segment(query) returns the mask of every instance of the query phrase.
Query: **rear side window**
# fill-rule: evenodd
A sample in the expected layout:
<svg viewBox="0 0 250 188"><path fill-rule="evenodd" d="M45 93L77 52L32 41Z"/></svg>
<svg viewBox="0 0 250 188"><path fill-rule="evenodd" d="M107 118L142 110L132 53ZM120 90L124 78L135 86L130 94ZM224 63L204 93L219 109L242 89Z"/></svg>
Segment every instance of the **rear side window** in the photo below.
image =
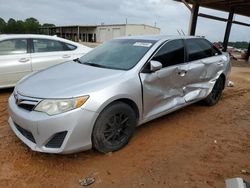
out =
<svg viewBox="0 0 250 188"><path fill-rule="evenodd" d="M65 47L65 50L75 50L77 47L73 45L67 43L63 43Z"/></svg>
<svg viewBox="0 0 250 188"><path fill-rule="evenodd" d="M184 45L182 40L173 40L175 41L170 41L165 44L164 45L156 54L153 58L152 60L158 61L162 63L163 67L167 67L172 65L176 65L179 64L184 63Z"/></svg>
<svg viewBox="0 0 250 188"><path fill-rule="evenodd" d="M49 52L64 51L64 48L63 43L60 42L55 40L43 39L33 39L34 51L35 53L40 52Z"/></svg>
<svg viewBox="0 0 250 188"><path fill-rule="evenodd" d="M5 40L0 42L0 55L8 55L23 54L27 53L27 40L25 39L11 39L9 40Z"/></svg>
<svg viewBox="0 0 250 188"><path fill-rule="evenodd" d="M221 52L220 51L215 49L213 45L211 43L204 39L187 39L186 42L187 51L188 55L188 61L194 61L196 60L205 58L221 54Z"/></svg>

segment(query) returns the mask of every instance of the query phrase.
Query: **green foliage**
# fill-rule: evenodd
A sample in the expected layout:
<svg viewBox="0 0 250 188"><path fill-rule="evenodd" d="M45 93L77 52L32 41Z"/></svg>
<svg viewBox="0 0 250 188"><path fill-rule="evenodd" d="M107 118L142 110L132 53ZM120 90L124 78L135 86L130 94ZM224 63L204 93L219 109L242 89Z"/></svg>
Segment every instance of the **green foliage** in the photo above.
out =
<svg viewBox="0 0 250 188"><path fill-rule="evenodd" d="M6 24L5 20L1 18L0 19L0 33L3 33L3 29L5 28Z"/></svg>
<svg viewBox="0 0 250 188"><path fill-rule="evenodd" d="M54 24L46 23L42 25L40 24L38 20L32 17L30 18L28 18L23 21L21 20L16 20L12 18L9 19L7 23L6 23L4 19L0 18L0 34L37 34L41 33L40 28L45 27L52 27L56 26Z"/></svg>
<svg viewBox="0 0 250 188"><path fill-rule="evenodd" d="M38 23L40 22L36 19L31 17L32 18L27 18L24 23L25 28L25 32L27 33L34 34L39 33L39 28L42 26Z"/></svg>
<svg viewBox="0 0 250 188"><path fill-rule="evenodd" d="M243 41L239 41L241 42L229 42L229 46L231 46L235 48L242 49L247 49L249 44L250 43Z"/></svg>
<svg viewBox="0 0 250 188"><path fill-rule="evenodd" d="M41 26L44 27L48 27L46 28L51 27L55 27L55 25L54 24L46 23L45 23Z"/></svg>

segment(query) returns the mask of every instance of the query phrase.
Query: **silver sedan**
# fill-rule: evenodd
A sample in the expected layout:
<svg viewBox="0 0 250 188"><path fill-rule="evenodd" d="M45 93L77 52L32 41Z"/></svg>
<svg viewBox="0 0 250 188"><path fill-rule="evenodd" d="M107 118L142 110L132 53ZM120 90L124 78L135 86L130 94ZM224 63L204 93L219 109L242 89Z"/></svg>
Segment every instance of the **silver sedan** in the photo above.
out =
<svg viewBox="0 0 250 188"><path fill-rule="evenodd" d="M10 115L9 122L10 127L19 138L34 151L53 153L72 153L93 148L104 153L118 150L127 144L135 131L135 127L144 123L198 101L203 100L206 105L214 105L219 101L231 70L228 54L223 53L214 47L210 42L203 38L174 36L142 36L140 37L130 37L117 39L106 42L79 59L61 64L37 73L23 79L18 83L9 99L9 111Z"/></svg>

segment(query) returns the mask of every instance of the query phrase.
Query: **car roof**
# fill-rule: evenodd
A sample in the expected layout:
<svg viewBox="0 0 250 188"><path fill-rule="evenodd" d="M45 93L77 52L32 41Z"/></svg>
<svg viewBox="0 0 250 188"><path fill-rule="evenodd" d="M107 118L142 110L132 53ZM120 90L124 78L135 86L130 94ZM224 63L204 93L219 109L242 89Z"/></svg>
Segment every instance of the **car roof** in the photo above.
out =
<svg viewBox="0 0 250 188"><path fill-rule="evenodd" d="M145 35L141 36L130 36L118 38L119 39L131 39L146 40L150 40L157 41L166 40L181 39L197 38L201 38L202 37L192 36L188 36L172 35Z"/></svg>
<svg viewBox="0 0 250 188"><path fill-rule="evenodd" d="M57 37L56 35L52 36L48 35L34 34L0 34L0 40L10 39L19 38L39 38L48 39L57 40L71 44L78 45L78 46L81 45L77 43L63 38Z"/></svg>
<svg viewBox="0 0 250 188"><path fill-rule="evenodd" d="M41 38L39 37L44 38L54 38L58 36L43 35L41 34L2 34L1 33L0 38L16 38L20 37L24 38L22 37L29 38L33 38L37 37Z"/></svg>

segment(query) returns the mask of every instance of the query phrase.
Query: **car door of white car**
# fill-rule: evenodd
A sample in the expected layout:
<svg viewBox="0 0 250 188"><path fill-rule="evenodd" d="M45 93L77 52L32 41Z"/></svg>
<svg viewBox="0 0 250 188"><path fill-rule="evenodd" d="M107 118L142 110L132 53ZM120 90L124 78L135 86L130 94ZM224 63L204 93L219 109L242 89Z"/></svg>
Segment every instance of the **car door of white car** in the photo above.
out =
<svg viewBox="0 0 250 188"><path fill-rule="evenodd" d="M183 40L173 40L164 44L157 53L153 56L152 60L160 62L163 66L162 69L155 72L147 72L148 66L140 73L141 82L142 82L144 110L144 116L146 120L150 120L155 118L156 116L160 116L164 113L181 105L185 104L183 89L186 84L186 80L185 76L188 66L185 62L185 53Z"/></svg>
<svg viewBox="0 0 250 188"><path fill-rule="evenodd" d="M67 48L64 43L56 40L46 39L37 38L32 40L33 42L33 50L31 54L32 62L32 69L33 71L37 71L51 66L65 62L74 59L73 55L72 50L68 49Z"/></svg>
<svg viewBox="0 0 250 188"><path fill-rule="evenodd" d="M11 87L15 85L17 81L18 81L23 77L28 74L32 71L31 66L31 59L30 54L28 51L28 43L27 39L21 38L19 39L8 39L1 41L0 42L0 88Z"/></svg>

